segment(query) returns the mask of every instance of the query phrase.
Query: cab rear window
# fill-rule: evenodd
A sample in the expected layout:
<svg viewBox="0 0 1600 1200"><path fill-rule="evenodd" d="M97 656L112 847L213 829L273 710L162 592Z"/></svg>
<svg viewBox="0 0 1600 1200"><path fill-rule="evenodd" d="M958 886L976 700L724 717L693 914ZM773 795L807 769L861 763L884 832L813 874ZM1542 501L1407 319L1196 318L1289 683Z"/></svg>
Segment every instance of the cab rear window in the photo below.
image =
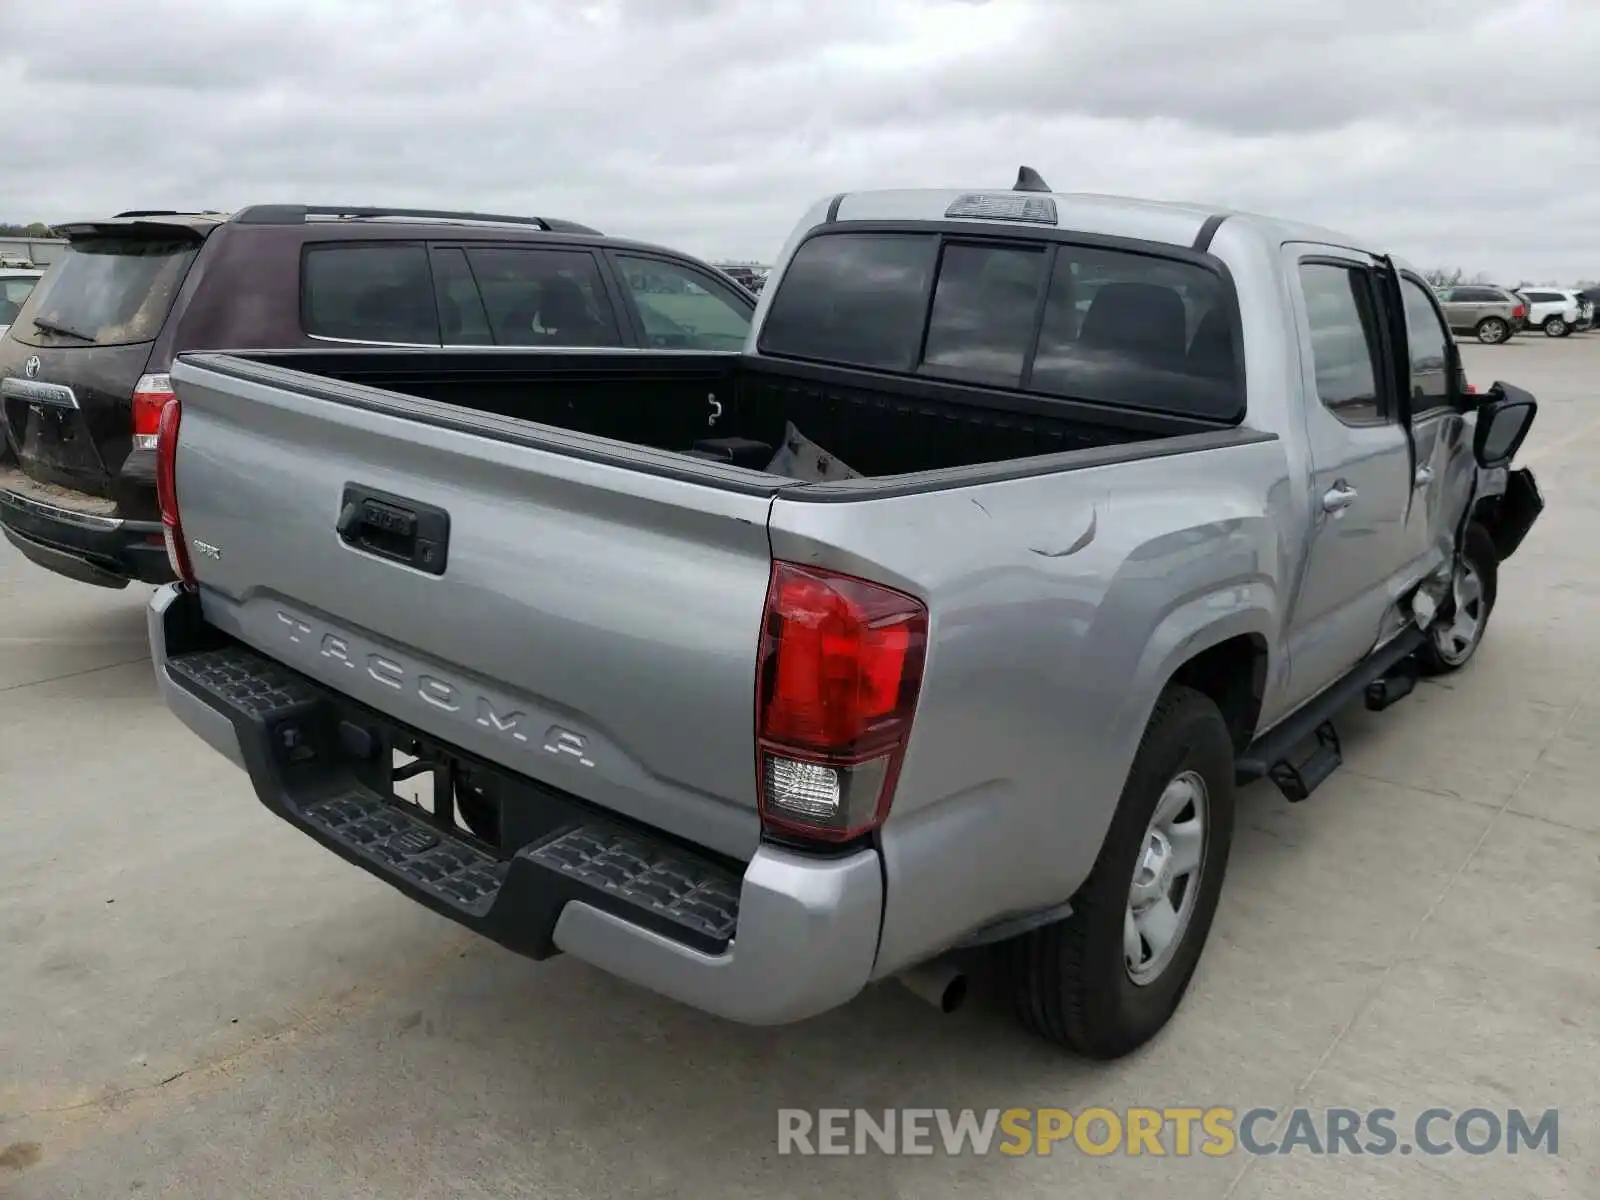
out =
<svg viewBox="0 0 1600 1200"><path fill-rule="evenodd" d="M840 232L815 236L801 246L780 279L758 342L763 354L1001 387L1031 393L1227 422L1239 421L1245 409L1236 302L1226 274L1200 263L1163 254L1049 241L987 240L931 233Z"/></svg>
<svg viewBox="0 0 1600 1200"><path fill-rule="evenodd" d="M13 324L11 337L28 345L57 347L129 345L154 341L166 319L200 244L192 240L110 237L74 238L65 256L46 273L26 301Z"/></svg>

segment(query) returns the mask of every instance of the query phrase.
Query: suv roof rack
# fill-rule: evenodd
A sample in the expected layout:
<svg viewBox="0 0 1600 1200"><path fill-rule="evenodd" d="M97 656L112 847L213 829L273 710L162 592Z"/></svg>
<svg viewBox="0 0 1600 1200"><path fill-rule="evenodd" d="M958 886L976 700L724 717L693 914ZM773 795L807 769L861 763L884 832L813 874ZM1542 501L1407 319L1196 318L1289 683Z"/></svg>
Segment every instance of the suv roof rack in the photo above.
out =
<svg viewBox="0 0 1600 1200"><path fill-rule="evenodd" d="M232 219L235 223L281 225L302 223L313 217L344 219L405 219L465 223L505 224L534 227L547 232L577 233L601 236L599 231L577 223L556 218L530 217L460 211L362 206L268 205L251 205L238 211Z"/></svg>
<svg viewBox="0 0 1600 1200"><path fill-rule="evenodd" d="M219 216L224 215L218 210L181 211L177 210L128 210L114 214L113 219L157 217L166 216Z"/></svg>

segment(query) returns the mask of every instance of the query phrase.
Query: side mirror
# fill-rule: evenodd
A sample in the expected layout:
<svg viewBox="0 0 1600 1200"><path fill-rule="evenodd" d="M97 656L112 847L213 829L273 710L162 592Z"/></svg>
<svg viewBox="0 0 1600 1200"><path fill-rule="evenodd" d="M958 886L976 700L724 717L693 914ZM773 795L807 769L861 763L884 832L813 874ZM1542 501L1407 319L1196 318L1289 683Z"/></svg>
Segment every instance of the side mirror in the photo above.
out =
<svg viewBox="0 0 1600 1200"><path fill-rule="evenodd" d="M1530 430L1537 411L1537 400L1528 391L1497 381L1484 398L1484 402L1478 410L1473 450L1476 461L1485 469L1503 468L1511 462Z"/></svg>

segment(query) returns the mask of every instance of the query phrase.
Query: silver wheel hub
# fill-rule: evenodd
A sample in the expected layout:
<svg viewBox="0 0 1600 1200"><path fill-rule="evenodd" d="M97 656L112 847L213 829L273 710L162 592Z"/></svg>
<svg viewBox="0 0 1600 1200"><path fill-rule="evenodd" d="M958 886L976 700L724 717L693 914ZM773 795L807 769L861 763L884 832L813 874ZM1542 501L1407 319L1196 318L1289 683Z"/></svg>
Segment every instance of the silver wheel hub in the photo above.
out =
<svg viewBox="0 0 1600 1200"><path fill-rule="evenodd" d="M1208 826L1208 794L1204 780L1196 771L1183 771L1168 783L1156 805L1134 868L1124 922L1123 953L1130 980L1143 987L1164 973L1182 942L1197 900Z"/></svg>
<svg viewBox="0 0 1600 1200"><path fill-rule="evenodd" d="M1462 559L1454 575L1452 586L1452 604L1448 616L1435 624L1433 633L1435 647L1441 658L1452 665L1458 665L1471 655L1482 635L1485 618L1483 580L1477 569L1470 560Z"/></svg>

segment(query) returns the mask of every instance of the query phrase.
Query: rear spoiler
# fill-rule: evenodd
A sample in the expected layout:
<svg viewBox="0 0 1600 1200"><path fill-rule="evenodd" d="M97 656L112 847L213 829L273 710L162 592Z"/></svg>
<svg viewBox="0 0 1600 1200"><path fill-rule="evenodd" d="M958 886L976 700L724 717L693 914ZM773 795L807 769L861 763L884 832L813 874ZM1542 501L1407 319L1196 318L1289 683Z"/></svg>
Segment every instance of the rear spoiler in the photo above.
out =
<svg viewBox="0 0 1600 1200"><path fill-rule="evenodd" d="M154 214L67 223L55 226L57 232L71 241L87 238L117 237L204 241L216 224L197 225L192 219L179 221L162 219Z"/></svg>

